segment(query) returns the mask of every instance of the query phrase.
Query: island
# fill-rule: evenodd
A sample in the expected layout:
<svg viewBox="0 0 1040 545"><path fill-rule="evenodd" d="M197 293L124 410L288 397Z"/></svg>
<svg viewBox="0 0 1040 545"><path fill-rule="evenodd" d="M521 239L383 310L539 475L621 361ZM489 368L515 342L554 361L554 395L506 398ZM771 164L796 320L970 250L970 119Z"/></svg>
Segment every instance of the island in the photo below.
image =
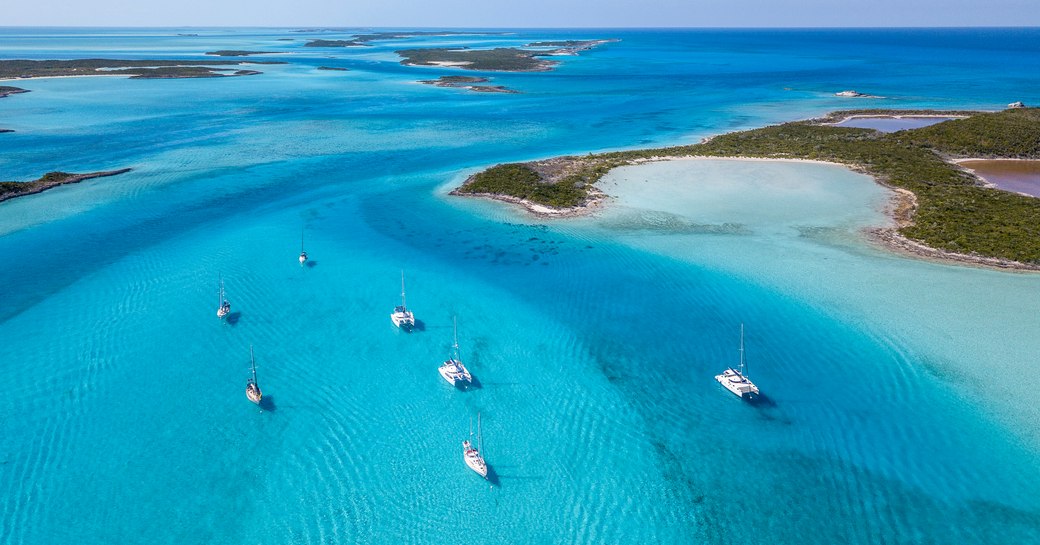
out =
<svg viewBox="0 0 1040 545"><path fill-rule="evenodd" d="M953 161L969 158L1040 159L1040 108L1017 108L994 112L972 112L970 116L921 128L885 133L874 130L831 126L837 116L794 122L716 136L694 145L571 156L529 162L497 165L469 177L452 195L479 196L521 204L544 216L584 214L606 197L593 185L613 168L643 162L696 157L724 157L822 161L840 164L868 175L895 192L890 210L897 226L871 230L870 237L888 248L921 257L1002 268L1040 270L1040 199L987 187L982 180ZM888 115L921 115L921 111L906 112L891 110ZM855 115L867 112L847 111L844 115Z"/></svg>
<svg viewBox="0 0 1040 545"><path fill-rule="evenodd" d="M348 68L340 67L319 66L316 70L333 71L349 71L349 69Z"/></svg>
<svg viewBox="0 0 1040 545"><path fill-rule="evenodd" d="M253 75L261 73L253 70L238 70L226 68L212 68L216 66L240 66L244 64L286 64L282 61L235 61L213 60L209 61L187 60L125 60L103 59L49 60L0 60L0 79L26 79L43 77L116 75L122 75L140 79L203 78Z"/></svg>
<svg viewBox="0 0 1040 545"><path fill-rule="evenodd" d="M14 94L25 93L30 92L29 90L11 86L0 86L0 99Z"/></svg>
<svg viewBox="0 0 1040 545"><path fill-rule="evenodd" d="M14 198L38 193L62 185L77 183L89 179L112 176L129 172L132 168L124 168L119 170L103 171L81 174L77 174L62 172L49 172L37 180L29 182L0 182L0 202Z"/></svg>
<svg viewBox="0 0 1040 545"><path fill-rule="evenodd" d="M216 50L218 51L206 52L205 55L229 57L251 56L256 55L273 54L277 52L269 51L261 51L239 50Z"/></svg>
<svg viewBox="0 0 1040 545"><path fill-rule="evenodd" d="M411 66L428 66L451 67L483 71L534 72L549 71L560 63L540 58L547 56L575 55L590 48L617 40L609 40L595 40L548 42L535 42L528 47L549 45L555 49L545 50L531 50L513 47L502 47L490 49L450 48L434 48L399 50L395 52L402 57L401 64Z"/></svg>
<svg viewBox="0 0 1040 545"><path fill-rule="evenodd" d="M462 88L477 92L484 92L507 93L514 94L519 92L502 86L480 85L474 85L478 83L485 83L491 81L487 78L471 76L442 76L435 80L420 80L419 83L437 86L437 87Z"/></svg>

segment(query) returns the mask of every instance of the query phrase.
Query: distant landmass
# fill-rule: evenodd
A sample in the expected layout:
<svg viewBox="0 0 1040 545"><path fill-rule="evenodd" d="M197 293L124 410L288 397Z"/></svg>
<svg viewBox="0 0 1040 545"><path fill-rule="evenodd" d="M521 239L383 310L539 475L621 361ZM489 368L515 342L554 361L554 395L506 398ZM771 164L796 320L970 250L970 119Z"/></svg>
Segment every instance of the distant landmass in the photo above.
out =
<svg viewBox="0 0 1040 545"><path fill-rule="evenodd" d="M27 79L39 77L73 76L121 75L142 79L203 78L254 75L262 72L252 70L235 70L227 68L213 68L213 66L239 66L243 64L286 64L280 61L237 61L159 60L76 59L78 60L0 60L0 79Z"/></svg>

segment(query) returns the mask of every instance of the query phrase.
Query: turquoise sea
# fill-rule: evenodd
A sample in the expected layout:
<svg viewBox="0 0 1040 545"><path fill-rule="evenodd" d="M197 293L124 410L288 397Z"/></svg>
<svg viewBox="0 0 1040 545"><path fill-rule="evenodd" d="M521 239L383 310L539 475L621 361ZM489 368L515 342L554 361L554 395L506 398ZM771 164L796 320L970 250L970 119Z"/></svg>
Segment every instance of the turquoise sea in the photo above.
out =
<svg viewBox="0 0 1040 545"><path fill-rule="evenodd" d="M301 33L288 29L0 29L0 58L198 58L215 49L277 50L259 76L194 80L127 80L116 76L4 81L33 91L0 99L0 162L0 180L30 180L52 170L80 172L131 167L133 172L0 203L0 544L517 543L1040 544L1040 276L907 260L870 245L860 230L886 224L887 193L869 179L836 166L771 162L685 161L621 168L602 182L612 200L593 217L544 222L500 203L450 197L446 191L485 165L564 154L693 142L715 134L857 107L1000 109L1010 102L1040 103L1040 29L766 30L514 30L498 34L398 39L350 49L304 48L307 38L345 39L355 31ZM621 40L561 61L552 73L485 74L520 94L490 94L416 84L460 70L401 66L394 50L415 47L486 47L585 37ZM751 376L765 392L765 402L750 406L722 389L712 377L737 361L742 322ZM462 355L481 387L456 391L436 373L450 348L455 315ZM492 487L465 467L460 446L479 411ZM419 329L407 335L390 324L403 269ZM252 345L267 403L261 412L243 396ZM218 275L223 275L234 315L230 325L215 318ZM854 99L833 96L847 88L886 98ZM296 263L303 228L311 266Z"/></svg>

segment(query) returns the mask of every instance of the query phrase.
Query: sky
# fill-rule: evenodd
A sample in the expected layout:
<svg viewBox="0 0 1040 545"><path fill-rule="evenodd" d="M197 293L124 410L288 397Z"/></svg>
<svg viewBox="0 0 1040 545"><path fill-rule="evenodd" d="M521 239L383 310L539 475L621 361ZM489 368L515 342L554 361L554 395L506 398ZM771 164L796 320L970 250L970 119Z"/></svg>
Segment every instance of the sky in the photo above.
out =
<svg viewBox="0 0 1040 545"><path fill-rule="evenodd" d="M29 1L5 0L0 13L0 26L251 26L284 27L316 26L329 27L510 27L514 28L635 27L877 27L906 26L1040 26L1040 0L482 0L33 0Z"/></svg>

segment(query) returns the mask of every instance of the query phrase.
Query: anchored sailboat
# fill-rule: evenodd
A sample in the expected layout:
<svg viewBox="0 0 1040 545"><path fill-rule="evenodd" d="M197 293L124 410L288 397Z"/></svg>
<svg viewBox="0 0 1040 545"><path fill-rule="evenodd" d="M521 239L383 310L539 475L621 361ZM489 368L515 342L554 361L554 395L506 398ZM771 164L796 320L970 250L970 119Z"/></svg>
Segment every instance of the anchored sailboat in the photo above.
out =
<svg viewBox="0 0 1040 545"><path fill-rule="evenodd" d="M482 447L482 439L480 421L480 413L478 413L477 442L478 446L475 448L471 441L473 436L472 423L472 418L470 421L470 438L462 442L464 460L467 466L487 480L488 468L481 453Z"/></svg>
<svg viewBox="0 0 1040 545"><path fill-rule="evenodd" d="M251 344L250 348L251 366L251 378L248 380L245 392L248 399L255 404L259 405L262 399L262 392L257 382L254 357L253 356L253 348Z"/></svg>
<svg viewBox="0 0 1040 545"><path fill-rule="evenodd" d="M224 285L221 275L219 282L218 307L217 314L218 318L222 319L226 317L230 312L231 307L225 296Z"/></svg>
<svg viewBox="0 0 1040 545"><path fill-rule="evenodd" d="M760 395L758 387L747 378L746 365L744 351L744 327L741 323L740 352L739 370L735 370L731 367L715 377L717 381L730 391L743 399L752 400L756 398Z"/></svg>
<svg viewBox="0 0 1040 545"><path fill-rule="evenodd" d="M457 337L457 320L453 316L454 334L454 342L451 356L439 367L439 371L442 377L452 385L469 385L472 381L472 376L466 367L461 362Z"/></svg>
<svg viewBox="0 0 1040 545"><path fill-rule="evenodd" d="M299 256L299 262L302 267L304 265L308 258L307 254L304 248L304 232L301 228L301 252Z"/></svg>
<svg viewBox="0 0 1040 545"><path fill-rule="evenodd" d="M402 301L401 305L395 307L394 311L390 316L393 323L397 326L407 331L411 331L415 324L414 314L406 309L405 298L404 274L402 270L401 275L401 293Z"/></svg>

